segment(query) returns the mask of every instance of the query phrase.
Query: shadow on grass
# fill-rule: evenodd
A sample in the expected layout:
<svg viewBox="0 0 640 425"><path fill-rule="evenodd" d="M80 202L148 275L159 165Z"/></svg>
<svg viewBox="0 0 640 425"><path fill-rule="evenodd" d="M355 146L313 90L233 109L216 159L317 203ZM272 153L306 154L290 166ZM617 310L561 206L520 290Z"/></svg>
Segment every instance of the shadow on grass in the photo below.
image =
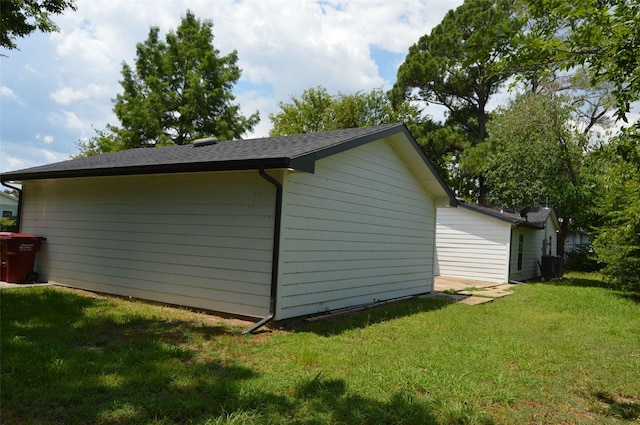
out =
<svg viewBox="0 0 640 425"><path fill-rule="evenodd" d="M312 332L322 336L334 336L353 329L363 328L367 326L421 313L438 310L450 305L451 301L436 298L424 297L412 297L412 298L374 305L363 310L334 315L325 317L319 316L312 321L302 320L294 320L286 321L281 325L288 330L299 332Z"/></svg>
<svg viewBox="0 0 640 425"><path fill-rule="evenodd" d="M600 278L584 277L570 277L540 282L531 282L534 283L538 283L555 286L566 286L592 288L601 288L613 291L620 297L636 303L640 303L640 293L635 292L623 291L618 287L612 283Z"/></svg>
<svg viewBox="0 0 640 425"><path fill-rule="evenodd" d="M308 424L343 423L352 424L389 424L393 423L412 424L435 424L439 423L432 414L430 407L413 399L411 395L400 393L394 394L387 403L383 403L347 393L344 381L339 379L325 379L319 374L298 386L296 392L296 398L305 402L309 408L318 413L313 420L303 423Z"/></svg>
<svg viewBox="0 0 640 425"><path fill-rule="evenodd" d="M325 380L320 375L297 385L292 393L285 389L280 393L265 391L255 382L260 374L241 362L243 355L225 360L220 351L232 348L240 351L251 348L252 339L238 336L237 330L219 326L199 326L191 322L150 317L123 303L116 307L112 300L95 299L49 288L0 292L1 328L0 401L2 405L1 423L129 424L150 423L162 424L273 423L321 424L335 422L369 424L397 423L416 424L436 423L429 406L402 393L394 394L389 401L383 402L349 393L343 380ZM377 311L368 311L369 323L443 307L445 303L422 299L409 301ZM367 320L361 315L355 315L350 326L363 326Z"/></svg>
<svg viewBox="0 0 640 425"><path fill-rule="evenodd" d="M640 420L640 403L634 399L621 399L604 392L596 392L594 395L598 401L605 406L605 415L627 420Z"/></svg>

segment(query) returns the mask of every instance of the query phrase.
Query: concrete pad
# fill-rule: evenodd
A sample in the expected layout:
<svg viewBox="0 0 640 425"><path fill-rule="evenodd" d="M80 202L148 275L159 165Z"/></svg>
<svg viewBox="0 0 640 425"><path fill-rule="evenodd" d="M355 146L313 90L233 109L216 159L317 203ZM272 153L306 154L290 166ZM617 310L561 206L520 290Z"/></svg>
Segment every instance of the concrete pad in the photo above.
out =
<svg viewBox="0 0 640 425"><path fill-rule="evenodd" d="M475 296L473 295L484 297L495 298L499 298L513 294L513 292L509 290L500 289L497 287L495 288L488 288L470 291L460 291L459 293L464 295Z"/></svg>
<svg viewBox="0 0 640 425"><path fill-rule="evenodd" d="M459 302L463 300L469 296L458 294L453 294L442 292L434 292L419 296L422 298L429 298L440 299L452 302Z"/></svg>
<svg viewBox="0 0 640 425"><path fill-rule="evenodd" d="M0 281L0 289L24 288L43 286L50 286L53 284L47 283L25 283L23 284L9 283L2 281Z"/></svg>
<svg viewBox="0 0 640 425"><path fill-rule="evenodd" d="M437 276L434 280L434 289L437 291L444 291L448 290L455 291L461 291L471 287L474 288L483 288L494 287L500 285L499 283L463 278L444 276Z"/></svg>
<svg viewBox="0 0 640 425"><path fill-rule="evenodd" d="M469 305L476 305L491 302L495 299L492 298L475 296L470 296L462 300L458 303Z"/></svg>

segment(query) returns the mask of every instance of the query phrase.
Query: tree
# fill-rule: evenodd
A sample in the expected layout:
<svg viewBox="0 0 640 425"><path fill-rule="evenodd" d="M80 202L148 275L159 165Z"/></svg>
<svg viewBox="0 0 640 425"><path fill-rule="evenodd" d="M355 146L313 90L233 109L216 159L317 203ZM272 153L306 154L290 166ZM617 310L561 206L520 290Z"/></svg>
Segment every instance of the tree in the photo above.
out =
<svg viewBox="0 0 640 425"><path fill-rule="evenodd" d="M247 118L240 114L239 106L232 103L235 99L231 90L240 77L240 70L236 64L238 59L236 51L221 57L213 45L212 21L198 19L188 10L176 31L167 33L164 42L159 38L159 27L151 27L147 40L137 45L135 69L124 62L122 69L122 93L116 96L114 111L121 123L121 127L108 126L115 133L115 137L124 148L155 146L171 144L184 145L199 137L214 136L222 140L240 138L242 134L252 130L259 120L258 112Z"/></svg>
<svg viewBox="0 0 640 425"><path fill-rule="evenodd" d="M279 102L280 112L269 117L273 124L273 129L269 132L271 136L316 132L401 122L405 122L409 127L419 120L420 112L417 108L405 103L394 107L388 95L381 89L374 89L369 92L358 92L354 94L339 93L333 96L323 87L306 89L299 98L291 96L291 103Z"/></svg>
<svg viewBox="0 0 640 425"><path fill-rule="evenodd" d="M634 0L586 0L579 2L564 0L527 0L530 26L514 41L520 46L512 54L512 63L518 63L520 73L533 76L541 69L556 68L565 72L570 72L580 66L585 67L591 86L608 85L614 100L617 118L626 121L631 103L640 100L640 4ZM640 209L638 168L640 170L640 123L636 122L633 126L606 143L593 155L596 159L590 170L592 179L597 185L597 210L600 214L601 222L597 228L594 248L600 260L606 264L605 271L614 281L624 287L639 290L640 221L638 217Z"/></svg>
<svg viewBox="0 0 640 425"><path fill-rule="evenodd" d="M44 32L58 32L58 28L49 15L58 15L63 13L66 9L76 10L75 0L2 0L0 7L0 20L1 24L0 37L0 47L10 50L17 49L15 42L16 38L22 38L37 30Z"/></svg>
<svg viewBox="0 0 640 425"><path fill-rule="evenodd" d="M524 21L516 16L516 0L466 0L461 6L446 15L442 22L410 48L408 55L398 71L397 81L392 90L395 99L407 99L444 106L447 111L447 124L461 128L467 136L467 141L461 150L475 146L487 138L486 125L489 119L487 106L490 99L512 73L500 62L511 47L511 40L519 31ZM467 177L477 181L479 199L483 202L486 192L483 176L477 173L478 169L470 170Z"/></svg>
<svg viewBox="0 0 640 425"><path fill-rule="evenodd" d="M74 159L84 157L94 156L102 154L114 152L127 149L122 139L118 138L117 132L117 128L108 125L105 130L95 130L96 134L88 139L83 141L79 141L75 144L78 146L79 152L71 156Z"/></svg>
<svg viewBox="0 0 640 425"><path fill-rule="evenodd" d="M594 154L595 159L593 168L595 179L598 183L599 195L596 200L597 210L603 219L601 224L597 226L593 246L599 260L606 265L603 271L619 288L640 292L640 129L635 126L623 131L608 143L601 146Z"/></svg>
<svg viewBox="0 0 640 425"><path fill-rule="evenodd" d="M558 255L564 255L564 239L571 223L579 227L589 212L588 186L581 173L586 142L584 135L572 126L572 109L563 103L560 97L547 93L529 93L518 96L507 108L501 108L489 124L490 139L487 146L484 170L490 190L488 196L492 203L516 209L525 205L552 205L562 222L561 233L558 238Z"/></svg>
<svg viewBox="0 0 640 425"><path fill-rule="evenodd" d="M578 2L569 0L527 0L530 21L527 31L522 32L516 41L519 47L514 53L512 63L517 64L521 73L528 74L555 67L564 71L583 65L588 68L591 85L595 87L604 82L613 86L612 94L615 100L618 118L625 120L631 103L640 98L640 12L640 4L634 0L583 0Z"/></svg>

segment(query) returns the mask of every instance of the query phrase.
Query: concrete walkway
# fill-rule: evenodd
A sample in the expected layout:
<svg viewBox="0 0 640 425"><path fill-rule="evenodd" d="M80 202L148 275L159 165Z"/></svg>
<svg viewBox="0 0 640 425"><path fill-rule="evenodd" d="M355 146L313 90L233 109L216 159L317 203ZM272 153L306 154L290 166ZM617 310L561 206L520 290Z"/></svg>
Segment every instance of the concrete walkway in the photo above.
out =
<svg viewBox="0 0 640 425"><path fill-rule="evenodd" d="M493 282L489 282L470 279L444 276L436 276L434 287L435 291L431 296L435 298L447 299L451 301L469 305L475 305L490 302L497 298L507 296L512 294L512 285L508 284L500 284Z"/></svg>
<svg viewBox="0 0 640 425"><path fill-rule="evenodd" d="M53 284L45 283L31 283L21 284L13 283L9 283L2 281L0 281L0 289L22 288L34 287L39 286L49 286Z"/></svg>

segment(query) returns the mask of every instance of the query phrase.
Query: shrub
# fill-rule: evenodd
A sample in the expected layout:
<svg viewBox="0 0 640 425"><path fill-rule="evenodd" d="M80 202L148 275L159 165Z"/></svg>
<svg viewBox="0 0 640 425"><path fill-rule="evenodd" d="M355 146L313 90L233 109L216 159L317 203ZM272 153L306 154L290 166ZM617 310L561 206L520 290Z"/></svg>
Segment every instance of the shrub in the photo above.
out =
<svg viewBox="0 0 640 425"><path fill-rule="evenodd" d="M16 223L17 225L17 223L15 218L10 219L5 217L1 217L3 218L0 218L0 231L17 231Z"/></svg>
<svg viewBox="0 0 640 425"><path fill-rule="evenodd" d="M565 254L565 268L572 271L591 272L599 271L604 266L597 261L595 254L592 248L589 244L575 246L575 249Z"/></svg>

